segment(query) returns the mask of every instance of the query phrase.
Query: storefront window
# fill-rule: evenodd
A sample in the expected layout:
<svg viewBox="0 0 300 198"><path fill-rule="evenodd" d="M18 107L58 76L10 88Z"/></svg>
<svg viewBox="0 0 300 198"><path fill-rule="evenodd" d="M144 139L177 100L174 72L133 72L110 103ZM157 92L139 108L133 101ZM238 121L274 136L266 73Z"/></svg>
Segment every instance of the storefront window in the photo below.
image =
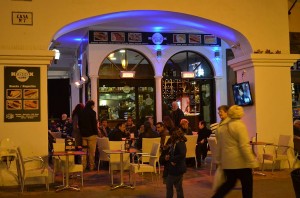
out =
<svg viewBox="0 0 300 198"><path fill-rule="evenodd" d="M132 116L136 123L142 122L146 116L155 116L155 100L154 71L152 66L145 56L138 52L126 49L122 49L109 54L103 62L100 68L99 73L99 118L106 117L111 125L112 126L121 120L126 120L128 116ZM130 79L120 78L120 71L135 71L135 77Z"/></svg>
<svg viewBox="0 0 300 198"><path fill-rule="evenodd" d="M194 52L187 51L176 54L169 59L166 64L163 72L162 89L163 107L168 106L170 112L172 102L177 101L185 114L186 118L190 119L191 126L193 130L197 130L198 122L200 120L204 120L209 123L215 122L215 115L214 78L214 74L211 66L204 56L201 55ZM195 72L195 79L181 79L181 72L185 72L183 71Z"/></svg>

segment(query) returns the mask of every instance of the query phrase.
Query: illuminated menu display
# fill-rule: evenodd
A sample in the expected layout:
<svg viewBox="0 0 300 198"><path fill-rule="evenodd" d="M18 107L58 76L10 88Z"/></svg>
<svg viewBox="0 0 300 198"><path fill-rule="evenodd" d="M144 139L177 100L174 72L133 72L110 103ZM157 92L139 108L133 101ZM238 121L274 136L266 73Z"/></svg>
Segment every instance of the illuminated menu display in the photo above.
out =
<svg viewBox="0 0 300 198"><path fill-rule="evenodd" d="M8 67L8 66L4 68L4 84L5 88L4 101L4 122L35 122L40 121L40 67Z"/></svg>

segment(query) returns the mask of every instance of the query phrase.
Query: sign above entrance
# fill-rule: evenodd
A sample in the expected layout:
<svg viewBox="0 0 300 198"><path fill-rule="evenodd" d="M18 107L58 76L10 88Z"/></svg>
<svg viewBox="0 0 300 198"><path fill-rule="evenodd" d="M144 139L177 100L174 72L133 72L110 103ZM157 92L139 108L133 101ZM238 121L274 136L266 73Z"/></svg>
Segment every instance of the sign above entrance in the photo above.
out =
<svg viewBox="0 0 300 198"><path fill-rule="evenodd" d="M89 31L89 44L119 44L142 45L165 45L188 46L221 46L221 39L213 35L209 34L185 33L166 33L144 32L123 32L117 31L119 32L107 31Z"/></svg>

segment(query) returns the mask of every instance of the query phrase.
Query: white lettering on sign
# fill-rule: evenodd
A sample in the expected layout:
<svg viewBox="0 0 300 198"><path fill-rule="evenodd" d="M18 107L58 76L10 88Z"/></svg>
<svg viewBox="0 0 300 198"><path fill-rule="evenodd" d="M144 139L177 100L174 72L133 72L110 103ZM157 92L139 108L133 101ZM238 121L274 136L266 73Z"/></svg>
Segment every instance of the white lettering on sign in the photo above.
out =
<svg viewBox="0 0 300 198"><path fill-rule="evenodd" d="M33 25L33 13L31 12L12 12L12 24L15 25Z"/></svg>

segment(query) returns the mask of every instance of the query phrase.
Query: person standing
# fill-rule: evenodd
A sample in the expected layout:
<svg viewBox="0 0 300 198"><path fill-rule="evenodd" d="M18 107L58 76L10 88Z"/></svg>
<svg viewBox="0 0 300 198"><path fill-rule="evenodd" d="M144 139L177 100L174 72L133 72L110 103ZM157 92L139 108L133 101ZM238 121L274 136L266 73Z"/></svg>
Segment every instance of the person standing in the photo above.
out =
<svg viewBox="0 0 300 198"><path fill-rule="evenodd" d="M244 114L243 108L240 106L234 105L229 108L228 113L228 117L231 119L226 119L220 123L217 134L218 144L217 142L216 157L217 164L219 164L224 171L224 173L226 180L216 191L212 198L220 198L225 196L235 185L238 179L241 181L242 187L242 192L243 198L253 198L253 180L252 169L258 167L258 164L252 151L249 142L248 132L245 125L241 119Z"/></svg>
<svg viewBox="0 0 300 198"><path fill-rule="evenodd" d="M76 147L81 146L82 146L82 139L79 128L78 124L79 114L83 111L84 107L84 104L80 103L78 104L77 104L72 113L72 129L73 127L72 137L75 138L75 145Z"/></svg>
<svg viewBox="0 0 300 198"><path fill-rule="evenodd" d="M229 108L230 107L226 105L222 105L218 107L218 114L221 120L220 123L216 123L211 124L210 127L210 128L213 134L214 132L214 135L217 131L217 129L219 125L221 123L226 119L227 119L228 115L227 114Z"/></svg>
<svg viewBox="0 0 300 198"><path fill-rule="evenodd" d="M208 143L207 139L211 134L211 130L207 129L206 124L207 123L203 120L199 122L198 127L198 134L196 150L196 157L199 165L201 166L201 160L204 161L207 155L208 149Z"/></svg>
<svg viewBox="0 0 300 198"><path fill-rule="evenodd" d="M96 145L98 134L98 129L97 125L96 112L92 109L96 106L93 100L88 100L83 110L79 115L78 126L79 124L80 133L82 137L82 142L83 150L88 152L88 161L88 163L85 154L83 157L83 161L82 162L84 169L87 167L87 162L89 165L90 170L93 170L95 167L95 155Z"/></svg>
<svg viewBox="0 0 300 198"><path fill-rule="evenodd" d="M172 146L170 148L170 154L165 156L165 160L169 161L168 171L168 175L166 181L166 190L167 188L166 197L168 198L172 198L173 196L173 185L176 189L177 195L177 198L182 198L184 197L183 186L182 188L183 175L186 171L186 165L185 161L186 157L186 151L187 151L185 142L187 141L186 137L185 137L183 132L180 130L176 130L172 135L172 137L170 138Z"/></svg>
<svg viewBox="0 0 300 198"><path fill-rule="evenodd" d="M180 123L181 119L185 118L184 117L184 115L183 111L179 108L178 103L175 101L173 101L172 104L172 111L170 115L170 116L174 123L177 128L180 128Z"/></svg>

